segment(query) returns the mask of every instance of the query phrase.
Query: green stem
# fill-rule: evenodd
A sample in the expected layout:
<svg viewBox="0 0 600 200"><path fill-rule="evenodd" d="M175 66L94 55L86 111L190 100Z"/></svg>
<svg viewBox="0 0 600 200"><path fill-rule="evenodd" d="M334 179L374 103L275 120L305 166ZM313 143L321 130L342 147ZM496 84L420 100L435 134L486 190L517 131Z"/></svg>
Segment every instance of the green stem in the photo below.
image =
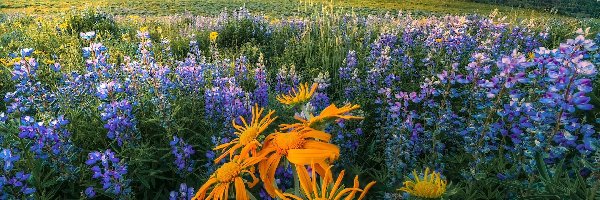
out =
<svg viewBox="0 0 600 200"><path fill-rule="evenodd" d="M493 102L492 106L488 112L486 118L486 119L480 139L477 146L481 148L483 146L483 142L487 131L489 130L489 126L492 120L492 116L494 115L494 108L500 103L502 96L507 88L503 87L502 88L498 95L497 96L496 100Z"/></svg>
<svg viewBox="0 0 600 200"><path fill-rule="evenodd" d="M295 165L292 165L293 171L294 187L294 194L298 196L300 195L300 186L299 179Z"/></svg>

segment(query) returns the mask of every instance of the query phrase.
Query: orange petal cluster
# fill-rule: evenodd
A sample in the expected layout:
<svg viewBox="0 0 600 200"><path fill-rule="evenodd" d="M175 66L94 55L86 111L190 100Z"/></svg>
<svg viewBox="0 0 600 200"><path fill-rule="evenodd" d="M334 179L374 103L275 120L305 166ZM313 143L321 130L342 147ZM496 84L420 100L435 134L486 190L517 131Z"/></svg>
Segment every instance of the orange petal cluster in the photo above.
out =
<svg viewBox="0 0 600 200"><path fill-rule="evenodd" d="M348 105L338 108L335 104L331 104L317 116L310 115L307 119L296 116L297 123L280 125L281 129L270 134L260 143L259 136L278 118L273 116L274 111L270 111L263 117L264 109L255 105L252 109L252 117L249 123L240 115L241 125L233 121L232 124L238 137L227 143L218 146L214 149L223 151L213 162L217 163L229 156L230 161L220 166L202 186L193 199L228 199L230 187L235 188L235 198L243 200L250 199L245 186L252 187L259 182L255 175L255 167L258 167L259 175L268 194L272 197L301 199L293 194L284 194L278 188L275 182L275 172L281 162L287 162L294 165L300 181L300 185L307 197L312 200L331 199L339 199L343 197L348 200L353 198L357 192L362 192L358 199L362 199L375 182L369 183L364 189L360 189L357 176L353 187L345 188L340 185L345 171L340 174L334 184L330 165L340 156L339 147L330 143L331 135L323 130L326 125L336 119L363 119L347 113L359 108L359 105ZM306 83L301 85L298 90L294 89L289 95L282 95L276 98L283 104L294 105L308 101L316 90L318 84L313 84L311 88ZM322 177L320 194L317 189L317 174ZM310 176L306 168L307 164L312 166L312 176ZM244 180L244 176L251 177Z"/></svg>

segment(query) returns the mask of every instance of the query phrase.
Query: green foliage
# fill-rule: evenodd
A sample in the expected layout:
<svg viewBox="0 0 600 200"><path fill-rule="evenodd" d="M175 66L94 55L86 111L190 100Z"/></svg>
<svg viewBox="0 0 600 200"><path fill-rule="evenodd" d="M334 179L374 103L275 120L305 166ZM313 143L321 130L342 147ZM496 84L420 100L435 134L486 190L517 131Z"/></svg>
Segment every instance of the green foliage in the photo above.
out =
<svg viewBox="0 0 600 200"><path fill-rule="evenodd" d="M511 6L521 8L530 8L549 11L553 11L562 14L571 16L584 17L593 17L597 18L600 17L600 3L596 0L468 0L473 2L488 3L500 5Z"/></svg>
<svg viewBox="0 0 600 200"><path fill-rule="evenodd" d="M107 32L113 35L120 35L119 28L116 23L112 15L107 13L91 9L88 9L81 13L72 13L67 17L68 29L69 34L78 34L82 32L92 31L101 32Z"/></svg>
<svg viewBox="0 0 600 200"><path fill-rule="evenodd" d="M217 41L220 47L228 48L237 47L241 46L247 43L252 43L256 45L263 45L268 41L267 34L265 34L268 30L266 24L260 23L254 23L249 19L245 19L238 21L232 21L225 24L223 30L220 31L218 36Z"/></svg>

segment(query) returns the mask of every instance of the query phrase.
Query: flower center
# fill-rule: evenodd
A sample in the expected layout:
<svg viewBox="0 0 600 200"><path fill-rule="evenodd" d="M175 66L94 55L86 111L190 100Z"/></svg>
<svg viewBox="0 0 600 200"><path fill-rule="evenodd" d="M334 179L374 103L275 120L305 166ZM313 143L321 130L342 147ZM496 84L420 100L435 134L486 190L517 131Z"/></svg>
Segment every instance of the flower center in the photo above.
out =
<svg viewBox="0 0 600 200"><path fill-rule="evenodd" d="M297 149L302 148L305 142L301 135L297 133L287 133L285 134L281 134L275 137L274 139L274 143L277 149L277 153L281 154L282 155L287 155L287 151L291 149Z"/></svg>
<svg viewBox="0 0 600 200"><path fill-rule="evenodd" d="M426 181L422 181L415 184L414 189L416 193L415 195L423 197L430 198L437 197L438 191L439 189L434 183Z"/></svg>
<svg viewBox="0 0 600 200"><path fill-rule="evenodd" d="M233 182L234 178L238 177L239 174L241 170L241 166L237 163L231 162L227 163L226 163L219 168L216 172L216 177L219 182L226 182L224 183Z"/></svg>
<svg viewBox="0 0 600 200"><path fill-rule="evenodd" d="M245 145L256 139L259 133L259 131L258 127L249 127L240 135L239 140L240 138L240 144Z"/></svg>

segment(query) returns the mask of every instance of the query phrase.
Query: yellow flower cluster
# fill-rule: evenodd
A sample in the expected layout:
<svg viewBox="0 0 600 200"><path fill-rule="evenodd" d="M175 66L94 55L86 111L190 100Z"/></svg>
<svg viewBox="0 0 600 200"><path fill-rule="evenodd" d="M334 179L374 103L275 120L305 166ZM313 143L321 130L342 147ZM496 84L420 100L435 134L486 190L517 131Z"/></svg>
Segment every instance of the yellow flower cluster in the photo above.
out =
<svg viewBox="0 0 600 200"><path fill-rule="evenodd" d="M264 140L260 141L261 135L277 118L274 111L265 112L264 108L260 108L256 105L252 109L252 117L248 121L240 116L241 125L233 121L232 123L238 137L227 143L217 146L214 150L219 150L223 153L213 161L217 163L228 157L229 161L219 167L200 188L193 199L215 199L220 200L229 198L229 188L232 183L235 190L235 198L239 200L246 200L250 199L246 186L250 188L254 187L259 181L263 182L264 188L271 197L285 199L301 199L302 194L293 194L285 193L278 188L275 179L275 171L281 163L288 163L292 164L299 180L299 186L307 199L353 199L359 193L358 200L363 199L368 191L376 182L371 182L362 189L356 176L352 187L345 187L341 185L344 174L343 170L334 182L331 165L339 156L340 152L339 147L330 143L331 135L324 131L323 124L338 119L362 119L358 117L346 114L360 107L356 105L347 105L339 108L332 104L315 116L311 115L307 118L295 117L299 122L292 124L281 124L279 129L266 136ZM294 92L285 97L292 100L283 102L304 102L311 98L313 91L307 93L308 85L303 84L298 92ZM307 169L309 165L313 169L310 175ZM254 175L257 167L260 179ZM319 186L316 180L321 180Z"/></svg>
<svg viewBox="0 0 600 200"><path fill-rule="evenodd" d="M0 58L0 64L3 66L8 66L12 65L9 60L8 60L4 58Z"/></svg>

